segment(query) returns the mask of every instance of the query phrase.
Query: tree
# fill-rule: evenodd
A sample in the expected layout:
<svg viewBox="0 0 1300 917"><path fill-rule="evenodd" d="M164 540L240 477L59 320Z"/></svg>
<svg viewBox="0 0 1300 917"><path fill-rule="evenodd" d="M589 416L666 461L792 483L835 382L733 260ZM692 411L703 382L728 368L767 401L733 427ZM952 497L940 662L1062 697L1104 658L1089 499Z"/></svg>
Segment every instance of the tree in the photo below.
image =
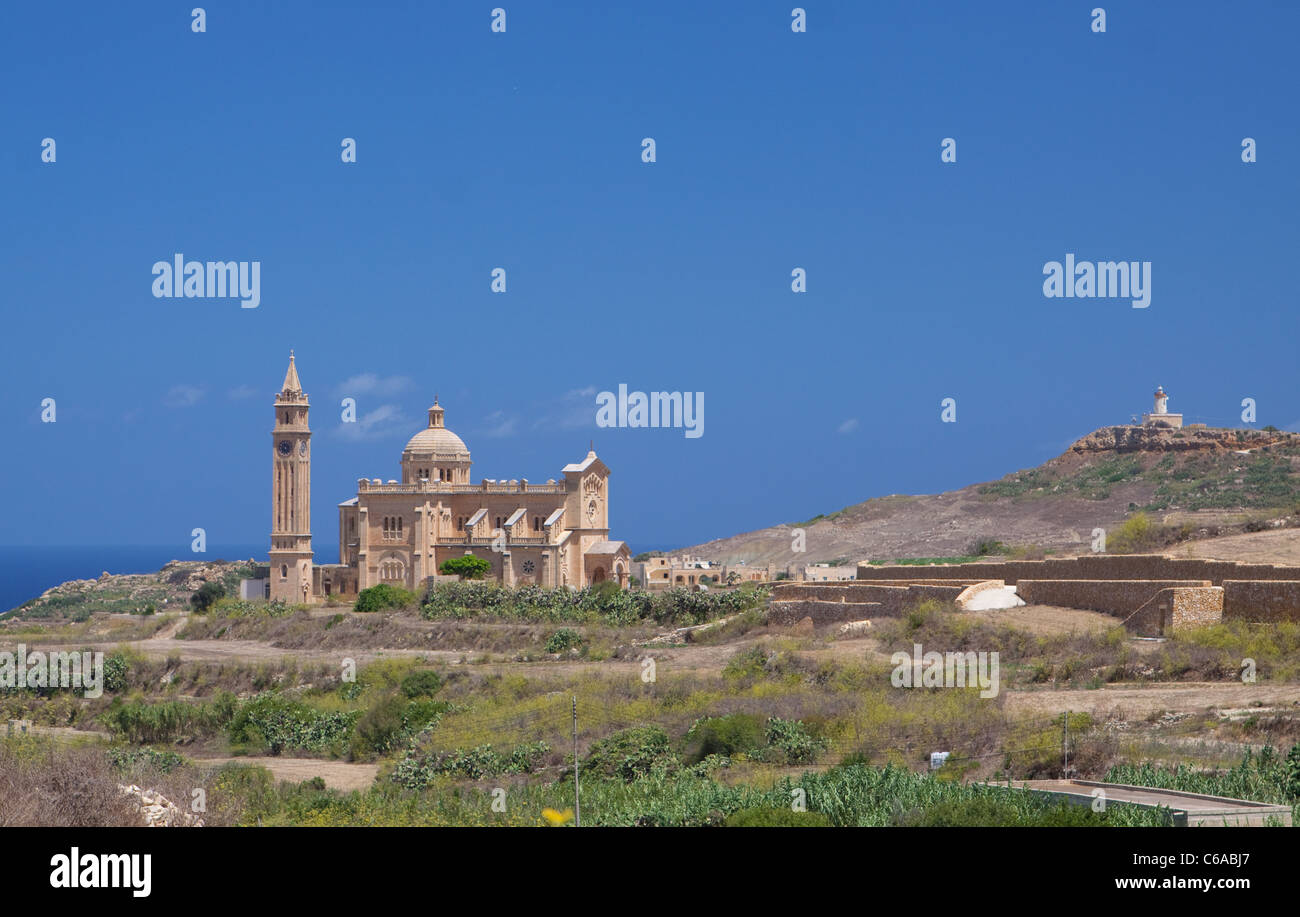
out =
<svg viewBox="0 0 1300 917"><path fill-rule="evenodd" d="M491 570L491 565L488 561L473 555L463 555L465 556L445 560L439 567L439 572L445 575L456 575L463 579L481 579Z"/></svg>
<svg viewBox="0 0 1300 917"><path fill-rule="evenodd" d="M225 590L220 584L213 582L206 582L190 597L191 604L196 612L201 613L207 612L215 602L225 596Z"/></svg>

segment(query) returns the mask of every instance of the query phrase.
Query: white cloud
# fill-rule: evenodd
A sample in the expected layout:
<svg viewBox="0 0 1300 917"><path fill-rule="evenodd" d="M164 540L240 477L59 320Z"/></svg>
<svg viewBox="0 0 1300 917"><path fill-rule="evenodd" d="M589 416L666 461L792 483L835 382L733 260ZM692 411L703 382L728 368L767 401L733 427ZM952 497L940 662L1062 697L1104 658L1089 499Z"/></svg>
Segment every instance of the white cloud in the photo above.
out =
<svg viewBox="0 0 1300 917"><path fill-rule="evenodd" d="M257 390L251 386L247 385L240 385L227 391L227 397L233 400L240 400L249 398L257 394Z"/></svg>
<svg viewBox="0 0 1300 917"><path fill-rule="evenodd" d="M206 391L203 387L181 384L172 387L163 398L163 403L170 407L191 407L198 403L203 397Z"/></svg>
<svg viewBox="0 0 1300 917"><path fill-rule="evenodd" d="M581 388L569 390L556 400L543 406L537 413L537 418L533 425L534 429L548 428L553 429L569 430L594 427L596 406L595 399L597 388L593 385Z"/></svg>
<svg viewBox="0 0 1300 917"><path fill-rule="evenodd" d="M492 437L500 437L511 436L516 432L517 424L517 418L499 410L490 414L485 418L489 426L479 431L477 435Z"/></svg>
<svg viewBox="0 0 1300 917"><path fill-rule="evenodd" d="M342 438L354 441L381 439L391 437L409 436L418 426L416 422L404 414L400 407L392 404L382 404L376 408L359 416L356 422L338 424L337 431Z"/></svg>
<svg viewBox="0 0 1300 917"><path fill-rule="evenodd" d="M838 427L836 431L842 434L845 434L853 432L857 430L859 426L859 421L855 418L845 419Z"/></svg>
<svg viewBox="0 0 1300 917"><path fill-rule="evenodd" d="M374 373L361 373L347 379L337 387L337 393L341 396L354 397L364 395L390 396L402 392L411 386L412 380L405 376L394 376L382 377Z"/></svg>

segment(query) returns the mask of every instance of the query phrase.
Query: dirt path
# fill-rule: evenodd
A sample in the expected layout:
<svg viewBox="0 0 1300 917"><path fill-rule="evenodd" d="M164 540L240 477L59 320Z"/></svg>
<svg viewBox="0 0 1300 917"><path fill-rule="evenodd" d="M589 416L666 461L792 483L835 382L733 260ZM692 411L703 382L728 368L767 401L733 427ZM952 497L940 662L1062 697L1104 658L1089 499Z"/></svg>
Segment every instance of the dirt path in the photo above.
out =
<svg viewBox="0 0 1300 917"><path fill-rule="evenodd" d="M196 764L218 766L230 763L248 764L266 768L276 779L296 783L316 777L322 778L328 787L342 791L363 790L372 784L378 772L379 765L304 758L270 757L230 757L226 758L194 758Z"/></svg>
<svg viewBox="0 0 1300 917"><path fill-rule="evenodd" d="M1159 712L1201 712L1225 708L1250 707L1257 704L1294 706L1300 704L1300 685L1248 685L1236 683L1198 683L1165 683L1146 686L1107 686L1094 690L1082 689L1018 691L1005 694L1006 709L1019 716L1052 715L1065 711L1088 712L1095 716L1113 711L1122 712L1128 719L1138 719Z"/></svg>
<svg viewBox="0 0 1300 917"><path fill-rule="evenodd" d="M151 657L177 656L183 661L208 661L257 662L292 658L301 659L338 661L345 657L351 658L362 664L380 658L399 656L422 657L452 661L467 655L479 655L468 651L445 651L418 649L343 649L317 650L309 648L283 649L260 641L227 639L213 640L191 640L159 635L142 640L80 643L62 645L54 644L42 649L83 649L88 647L108 653L121 646L126 646Z"/></svg>
<svg viewBox="0 0 1300 917"><path fill-rule="evenodd" d="M988 624L1009 626L1043 636L1067 635L1073 633L1103 633L1119 624L1121 619L1099 612L1043 605L1026 605L1007 609L957 612L964 616L977 616Z"/></svg>
<svg viewBox="0 0 1300 917"><path fill-rule="evenodd" d="M1290 528L1223 536L1190 542L1168 549L1174 556L1257 563L1288 564L1300 564L1300 529Z"/></svg>

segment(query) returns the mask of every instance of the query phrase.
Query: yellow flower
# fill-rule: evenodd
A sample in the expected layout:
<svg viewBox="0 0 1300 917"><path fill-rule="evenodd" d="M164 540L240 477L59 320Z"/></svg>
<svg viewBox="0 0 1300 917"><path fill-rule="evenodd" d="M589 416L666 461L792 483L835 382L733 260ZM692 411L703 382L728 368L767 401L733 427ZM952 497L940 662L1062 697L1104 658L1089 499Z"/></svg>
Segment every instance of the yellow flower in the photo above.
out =
<svg viewBox="0 0 1300 917"><path fill-rule="evenodd" d="M573 819L573 809L566 809L563 813L550 808L545 808L542 812L543 819L552 826L561 826L567 823Z"/></svg>

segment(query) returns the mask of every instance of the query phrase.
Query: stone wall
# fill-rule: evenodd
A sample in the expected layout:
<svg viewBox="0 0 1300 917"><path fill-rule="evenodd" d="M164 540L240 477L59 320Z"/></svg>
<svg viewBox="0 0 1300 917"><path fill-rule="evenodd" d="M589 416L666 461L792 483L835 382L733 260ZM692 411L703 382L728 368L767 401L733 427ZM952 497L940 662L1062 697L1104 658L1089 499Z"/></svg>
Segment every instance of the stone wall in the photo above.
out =
<svg viewBox="0 0 1300 917"><path fill-rule="evenodd" d="M992 580L1014 585L1024 602L1100 611L1118 617L1135 633L1151 636L1232 619L1260 622L1300 621L1300 567L1179 558L1158 555L1090 555L1040 561L1001 561L922 567L908 565L878 566L859 564L858 581L837 583L778 582L773 586L773 620L796 621L807 615L816 622L843 621L876 615L895 616L927 598L953 603L965 589ZM836 610L820 605L844 605Z"/></svg>
<svg viewBox="0 0 1300 917"><path fill-rule="evenodd" d="M1097 611L1125 618L1149 603L1161 590L1176 587L1211 586L1208 581L1130 580L1036 580L1020 579L1017 584L1017 593L1027 604L1050 605Z"/></svg>
<svg viewBox="0 0 1300 917"><path fill-rule="evenodd" d="M1224 582L1223 618L1265 623L1273 623L1281 621L1300 621L1300 577L1292 581L1239 581L1229 580Z"/></svg>
<svg viewBox="0 0 1300 917"><path fill-rule="evenodd" d="M854 621L880 616L882 607L879 603L867 602L836 602L813 600L790 600L788 601L773 601L770 607L768 619L771 624L781 626L790 626L807 617L812 619L815 626L835 622Z"/></svg>
<svg viewBox="0 0 1300 917"><path fill-rule="evenodd" d="M1219 623L1223 617L1225 601L1225 588L1220 586L1193 588L1182 587L1166 590L1170 593L1171 627L1175 630L1198 627ZM1157 598L1157 602L1162 599L1164 591Z"/></svg>
<svg viewBox="0 0 1300 917"><path fill-rule="evenodd" d="M870 595L875 591L887 591L891 589L908 589L912 587L939 587L942 596L951 593L955 596L969 585L974 585L977 580L929 579L873 580L869 583L854 583L853 579L840 583L803 583L797 580L782 580L772 586L772 600L777 601L813 598L828 602L838 602L842 600L851 602L874 601L874 598L861 598Z"/></svg>
<svg viewBox="0 0 1300 917"><path fill-rule="evenodd" d="M858 564L857 582L940 580L952 579L968 584L1000 578L1008 584L1015 584L1022 579L1045 580L1133 580L1206 581L1220 586L1226 580L1300 581L1300 566L1255 564L1173 557L1162 555L1119 555L1094 554L1077 557L1048 559L1039 561L991 561L962 564L916 566L912 565L875 566L868 563Z"/></svg>
<svg viewBox="0 0 1300 917"><path fill-rule="evenodd" d="M818 604L854 606L871 605L874 615L898 615L919 602L929 599L952 603L963 590L965 586L954 584L926 584L896 585L864 584L852 582L838 583L793 583L781 582L774 590L769 619L777 623L795 613L785 606ZM850 617L827 617L826 620L854 620L871 615L846 612ZM800 614L792 619L796 621L805 615Z"/></svg>

